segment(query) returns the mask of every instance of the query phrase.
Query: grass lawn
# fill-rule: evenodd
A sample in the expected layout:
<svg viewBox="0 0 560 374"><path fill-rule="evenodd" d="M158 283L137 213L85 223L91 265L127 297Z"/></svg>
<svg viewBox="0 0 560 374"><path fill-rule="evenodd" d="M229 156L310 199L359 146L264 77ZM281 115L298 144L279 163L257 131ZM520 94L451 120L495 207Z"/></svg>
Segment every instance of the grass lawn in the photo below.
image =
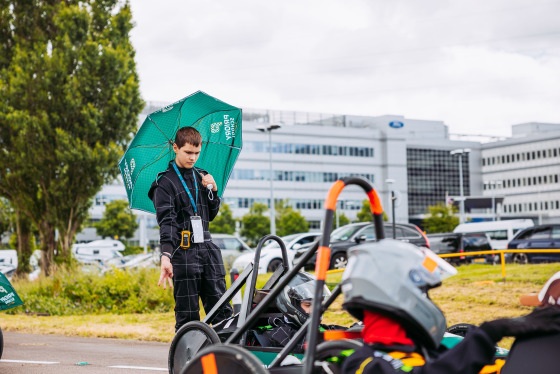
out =
<svg viewBox="0 0 560 374"><path fill-rule="evenodd" d="M513 265L506 265L506 282L502 282L501 267L488 265L468 265L459 267L457 275L446 280L442 286L430 292L431 299L445 312L449 326L458 323L466 323L479 324L484 321L502 317L520 316L531 311L530 307L524 307L519 304L519 297L526 293L539 291L548 278L560 269L560 264ZM56 334L76 336L132 339L170 342L174 334L174 313L160 313L158 314L130 314L118 315L112 314L73 316L51 316L47 317L37 316L0 314L0 325L3 330L42 334ZM342 309L342 295L324 315L323 322L328 324L351 325L355 320ZM328 275L327 282L332 285L340 281L342 272ZM263 285L271 274L259 275L258 287ZM499 344L506 348L511 345L512 339L506 339Z"/></svg>

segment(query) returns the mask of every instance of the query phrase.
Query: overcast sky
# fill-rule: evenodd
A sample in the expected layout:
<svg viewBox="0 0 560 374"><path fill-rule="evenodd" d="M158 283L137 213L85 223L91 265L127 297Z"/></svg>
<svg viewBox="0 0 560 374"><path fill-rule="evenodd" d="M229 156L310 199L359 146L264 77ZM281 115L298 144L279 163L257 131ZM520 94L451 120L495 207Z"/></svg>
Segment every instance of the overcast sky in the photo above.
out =
<svg viewBox="0 0 560 374"><path fill-rule="evenodd" d="M407 118L445 121L452 133L510 136L512 124L534 121L560 123L560 1L534 0L337 0L236 0L131 0L135 28L132 33L143 100L169 102L177 100L199 89L233 105L248 109L267 109L375 116L389 114L402 115Z"/></svg>

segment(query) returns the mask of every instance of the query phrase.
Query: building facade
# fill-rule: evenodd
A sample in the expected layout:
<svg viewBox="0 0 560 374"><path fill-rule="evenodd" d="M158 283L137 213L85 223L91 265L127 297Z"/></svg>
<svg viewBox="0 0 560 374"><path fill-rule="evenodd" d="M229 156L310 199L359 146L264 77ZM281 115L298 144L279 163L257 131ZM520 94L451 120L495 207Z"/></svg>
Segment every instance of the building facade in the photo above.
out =
<svg viewBox="0 0 560 374"><path fill-rule="evenodd" d="M481 166L483 177L484 196L497 196L503 198L503 203L498 205L495 216L488 212L488 218L494 219L531 218L537 223L560 223L560 124L527 123L512 126L513 137L503 141L483 144Z"/></svg>
<svg viewBox="0 0 560 374"><path fill-rule="evenodd" d="M270 179L272 167L274 201L287 201L307 219L312 230L319 230L324 214L323 203L331 184L339 178L350 175L361 175L373 184L390 219L392 214L390 194L392 189L396 194L395 221L420 224L429 206L452 199L456 201L461 199L460 179L462 170L463 196L496 197L496 202L503 198L503 205L497 206L498 218L511 218L528 217L545 221L558 220L560 157L560 125L542 124L528 124L513 126L514 138L486 143L464 140L451 136L444 122L409 119L391 115L375 117L244 109L243 114L243 148L222 199L232 209L234 217L241 218L256 201L270 206L271 196ZM366 196L360 188L350 185L340 195L337 211L354 220ZM127 199L122 181L118 180L104 188L96 197L91 212L93 221L101 219L105 203L117 199ZM158 244L157 223L153 214L136 211L141 226L132 242L143 246ZM466 220L484 220L495 218L491 209L479 209L466 212ZM163 107L166 103L148 103L140 118L141 124L149 113ZM77 235L79 241L95 240L95 230L90 228ZM258 129L271 124L278 128L269 134ZM464 150L461 158L456 156L457 150Z"/></svg>

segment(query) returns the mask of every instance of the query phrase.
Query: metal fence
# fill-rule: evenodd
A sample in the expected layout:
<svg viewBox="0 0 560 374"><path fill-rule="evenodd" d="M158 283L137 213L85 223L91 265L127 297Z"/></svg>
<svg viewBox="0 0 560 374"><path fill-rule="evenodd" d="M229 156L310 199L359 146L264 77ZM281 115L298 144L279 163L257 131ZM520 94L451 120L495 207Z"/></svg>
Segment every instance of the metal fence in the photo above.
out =
<svg viewBox="0 0 560 374"><path fill-rule="evenodd" d="M475 256L484 255L493 255L500 254L501 269L503 281L506 281L505 253L560 253L560 249L516 249L514 250L491 250L487 251L467 252L456 253L439 255L440 258L459 257ZM334 270L327 271L328 274L342 272L346 269L338 269Z"/></svg>

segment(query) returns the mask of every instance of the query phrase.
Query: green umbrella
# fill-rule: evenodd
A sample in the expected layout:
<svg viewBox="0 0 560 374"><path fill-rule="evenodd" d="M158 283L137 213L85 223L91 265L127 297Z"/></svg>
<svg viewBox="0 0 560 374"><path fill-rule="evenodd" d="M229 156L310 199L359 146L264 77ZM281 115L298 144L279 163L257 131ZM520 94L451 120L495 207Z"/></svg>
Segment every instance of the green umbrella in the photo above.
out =
<svg viewBox="0 0 560 374"><path fill-rule="evenodd" d="M5 310L13 308L23 304L22 300L20 298L14 289L9 281L4 274L0 273L0 310Z"/></svg>
<svg viewBox="0 0 560 374"><path fill-rule="evenodd" d="M149 188L160 172L165 171L168 167L169 161L176 157L172 147L177 130L184 127L194 127L201 133L203 142L200 156L196 164L197 167L207 170L215 179L220 197L223 192L242 147L242 134L241 130L242 116L241 109L232 106L202 92L199 91L191 95L148 115L123 156L119 162L119 166L124 182L131 208L155 213L154 205L148 197Z"/></svg>

